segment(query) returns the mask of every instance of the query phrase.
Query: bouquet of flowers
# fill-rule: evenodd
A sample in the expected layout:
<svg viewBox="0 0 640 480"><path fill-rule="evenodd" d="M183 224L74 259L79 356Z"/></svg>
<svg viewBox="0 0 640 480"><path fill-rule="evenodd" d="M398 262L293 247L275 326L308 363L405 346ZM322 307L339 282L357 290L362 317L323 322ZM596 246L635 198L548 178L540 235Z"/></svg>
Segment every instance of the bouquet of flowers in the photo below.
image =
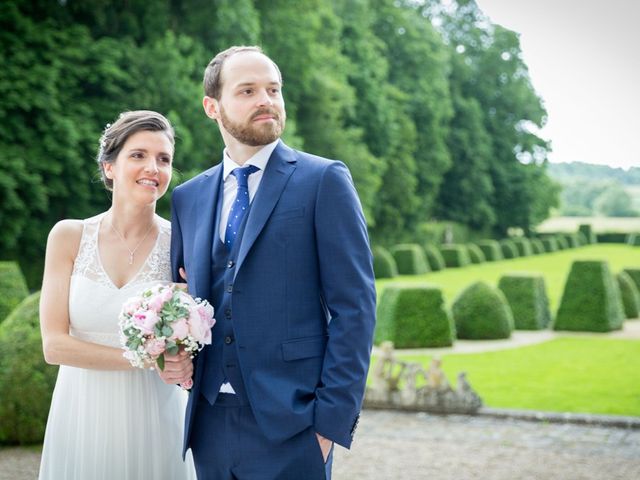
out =
<svg viewBox="0 0 640 480"><path fill-rule="evenodd" d="M119 316L120 338L122 346L125 350L124 357L128 359L134 367L144 368L155 362L160 369L164 370L164 353L176 355L182 346L192 357L206 345L211 343L211 329L215 323L213 307L205 300L195 299L185 291L171 284L169 285L159 285L146 290L139 296L128 299L123 306ZM183 389L189 389L191 385L183 385Z"/></svg>

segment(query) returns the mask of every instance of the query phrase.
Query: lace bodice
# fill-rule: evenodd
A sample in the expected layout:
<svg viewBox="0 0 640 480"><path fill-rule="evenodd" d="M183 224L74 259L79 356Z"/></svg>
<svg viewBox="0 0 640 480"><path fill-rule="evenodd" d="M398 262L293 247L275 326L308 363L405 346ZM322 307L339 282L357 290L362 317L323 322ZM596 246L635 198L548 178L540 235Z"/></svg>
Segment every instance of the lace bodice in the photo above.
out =
<svg viewBox="0 0 640 480"><path fill-rule="evenodd" d="M83 231L77 256L75 260L70 283L69 302L70 334L85 340L111 346L119 346L118 325L118 315L123 304L126 300L141 293L146 288L161 283L171 282L170 255L170 223L158 216L159 232L155 244L141 268L127 284L119 289L114 285L102 265L99 253L98 233L103 214L83 221Z"/></svg>

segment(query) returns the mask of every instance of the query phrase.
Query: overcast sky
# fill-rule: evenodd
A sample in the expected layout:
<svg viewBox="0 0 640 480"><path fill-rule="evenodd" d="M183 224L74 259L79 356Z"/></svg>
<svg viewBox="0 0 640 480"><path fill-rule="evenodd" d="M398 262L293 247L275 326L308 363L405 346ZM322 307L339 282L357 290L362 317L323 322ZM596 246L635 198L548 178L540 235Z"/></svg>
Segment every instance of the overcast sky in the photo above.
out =
<svg viewBox="0 0 640 480"><path fill-rule="evenodd" d="M476 0L481 9L496 23L519 33L524 60L528 66L534 88L543 99L549 115L548 122L539 135L552 142L553 151L549 157L552 162L578 161L627 168L640 165L640 0Z"/></svg>

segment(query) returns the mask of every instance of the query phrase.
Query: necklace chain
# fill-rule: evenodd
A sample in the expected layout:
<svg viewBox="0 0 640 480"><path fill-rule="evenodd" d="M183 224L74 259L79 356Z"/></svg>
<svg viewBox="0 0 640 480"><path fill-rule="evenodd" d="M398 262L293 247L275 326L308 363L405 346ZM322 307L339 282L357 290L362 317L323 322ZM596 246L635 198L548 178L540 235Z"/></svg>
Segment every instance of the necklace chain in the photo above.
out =
<svg viewBox="0 0 640 480"><path fill-rule="evenodd" d="M125 247L129 253L129 257L128 264L132 266L134 259L134 255L137 250L144 241L148 236L155 223L153 219L147 231L142 239L138 243L133 250L129 249L129 248L124 237L116 228L113 223L113 219L112 217L111 222L111 227L123 243Z"/></svg>

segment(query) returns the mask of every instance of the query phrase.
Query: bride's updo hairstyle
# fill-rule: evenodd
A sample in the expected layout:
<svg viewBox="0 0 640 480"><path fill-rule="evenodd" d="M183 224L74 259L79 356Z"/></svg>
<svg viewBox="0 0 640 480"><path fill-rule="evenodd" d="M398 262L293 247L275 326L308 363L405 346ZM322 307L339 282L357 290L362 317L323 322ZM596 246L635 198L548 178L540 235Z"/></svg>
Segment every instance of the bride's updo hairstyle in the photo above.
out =
<svg viewBox="0 0 640 480"><path fill-rule="evenodd" d="M130 111L121 113L116 121L112 124L107 124L105 129L100 139L100 143L98 153L96 160L99 166L101 179L105 186L109 191L113 191L113 180L106 177L104 170L104 163L114 163L121 150L129 137L134 134L140 131L144 131L163 132L173 145L175 142L174 138L175 133L173 128L169 121L162 115L154 111L142 110L137 111Z"/></svg>

